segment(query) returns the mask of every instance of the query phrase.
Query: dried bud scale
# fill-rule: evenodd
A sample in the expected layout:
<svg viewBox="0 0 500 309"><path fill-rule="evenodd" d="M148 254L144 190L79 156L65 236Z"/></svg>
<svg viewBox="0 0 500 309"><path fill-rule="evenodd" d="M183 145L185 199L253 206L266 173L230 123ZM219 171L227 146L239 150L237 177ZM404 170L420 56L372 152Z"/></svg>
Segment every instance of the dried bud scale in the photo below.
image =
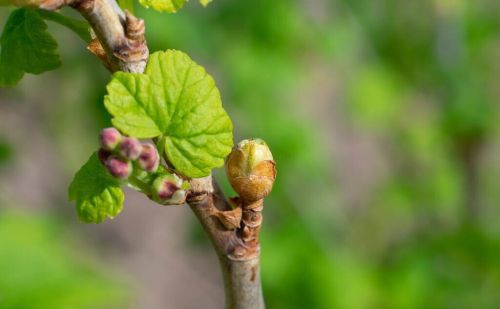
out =
<svg viewBox="0 0 500 309"><path fill-rule="evenodd" d="M100 133L100 146L105 150L109 151L113 151L118 145L121 141L122 140L122 136L118 130L112 127L108 128L104 128Z"/></svg>
<svg viewBox="0 0 500 309"><path fill-rule="evenodd" d="M129 39L134 40L144 40L145 29L144 20L138 18L133 15L127 10L125 10L125 34Z"/></svg>

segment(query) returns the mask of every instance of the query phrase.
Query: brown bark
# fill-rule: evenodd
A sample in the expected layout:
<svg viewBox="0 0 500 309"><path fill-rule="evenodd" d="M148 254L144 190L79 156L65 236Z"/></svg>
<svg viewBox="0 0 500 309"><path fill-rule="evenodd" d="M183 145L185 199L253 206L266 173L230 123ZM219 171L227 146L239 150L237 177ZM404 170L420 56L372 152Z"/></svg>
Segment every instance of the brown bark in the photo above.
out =
<svg viewBox="0 0 500 309"><path fill-rule="evenodd" d="M219 259L224 282L226 298L226 309L260 309L265 308L260 277L260 272L258 231L260 227L260 220L258 226L254 224L250 238L248 233L244 237L245 221L245 206L243 210L243 216L240 227L233 229L228 229L221 221L218 216L219 212L231 211L232 207L226 200L216 184L212 184L212 176L191 180L191 192L188 198L188 203L202 225L213 245ZM251 219L247 219L250 221L256 223ZM262 201L258 202L262 205Z"/></svg>

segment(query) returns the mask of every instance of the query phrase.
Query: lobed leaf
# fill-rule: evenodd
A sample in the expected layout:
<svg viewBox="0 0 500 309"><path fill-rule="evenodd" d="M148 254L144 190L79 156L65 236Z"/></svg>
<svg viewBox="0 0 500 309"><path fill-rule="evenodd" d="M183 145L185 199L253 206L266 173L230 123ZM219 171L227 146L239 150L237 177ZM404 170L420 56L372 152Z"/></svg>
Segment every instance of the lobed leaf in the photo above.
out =
<svg viewBox="0 0 500 309"><path fill-rule="evenodd" d="M162 134L160 127L162 121L161 114L155 114L155 102L151 96L151 88L149 76L142 74L135 74L122 72L118 72L113 75L112 81L107 86L108 95L105 97L104 104L109 113L114 116L112 120L112 124L121 131L127 135L139 138L151 138L156 137Z"/></svg>
<svg viewBox="0 0 500 309"><path fill-rule="evenodd" d="M0 55L0 86L12 86L18 83L25 73L40 74L46 71L56 69L60 64L59 56L57 53L57 43L54 39L47 31L47 25L35 9L21 8L12 12L7 21L0 39L1 52Z"/></svg>
<svg viewBox="0 0 500 309"><path fill-rule="evenodd" d="M81 220L90 223L99 223L103 221L107 218L114 218L123 209L124 195L120 187L119 181L111 177L100 162L96 153L94 153L75 175L68 191L70 201L76 201L76 206L78 214Z"/></svg>
<svg viewBox="0 0 500 309"><path fill-rule="evenodd" d="M189 177L203 177L208 175L212 169L223 165L224 159L230 152L233 144L232 139L232 122L222 106L220 94L212 77L206 73L205 69L196 63L190 57L179 51L169 50L165 52L157 52L151 55L144 74L116 73L108 86L108 94L105 98L105 105L107 109L113 116L112 122L119 130L128 135L140 138L150 138L159 137L159 148L163 148L167 159L177 171Z"/></svg>

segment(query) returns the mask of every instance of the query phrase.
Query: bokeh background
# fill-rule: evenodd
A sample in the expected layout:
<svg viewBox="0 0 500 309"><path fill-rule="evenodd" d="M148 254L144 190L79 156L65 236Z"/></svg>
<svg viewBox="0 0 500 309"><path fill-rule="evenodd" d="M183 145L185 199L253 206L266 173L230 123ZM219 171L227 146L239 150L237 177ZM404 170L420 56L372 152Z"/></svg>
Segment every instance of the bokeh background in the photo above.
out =
<svg viewBox="0 0 500 309"><path fill-rule="evenodd" d="M235 123L235 140L259 136L268 142L277 160L278 176L274 191L266 202L262 235L262 275L267 308L500 308L500 85L500 2L496 0L465 1L457 0L306 0L242 1L216 0L205 9L192 0L176 15L163 14L137 7L135 13L146 20L148 41L151 51L173 48L187 52L216 78L225 107ZM42 76L27 76L16 88L0 90L0 308L223 308L222 283L214 253L188 206L164 208L129 190L124 211L115 219L96 226L79 223L72 204L67 201L66 191L73 174L97 147L96 134L110 122L101 102L110 75L74 34L56 24L49 24L59 43L64 66ZM6 20L8 9L0 11L0 28ZM230 194L222 171L215 172Z"/></svg>

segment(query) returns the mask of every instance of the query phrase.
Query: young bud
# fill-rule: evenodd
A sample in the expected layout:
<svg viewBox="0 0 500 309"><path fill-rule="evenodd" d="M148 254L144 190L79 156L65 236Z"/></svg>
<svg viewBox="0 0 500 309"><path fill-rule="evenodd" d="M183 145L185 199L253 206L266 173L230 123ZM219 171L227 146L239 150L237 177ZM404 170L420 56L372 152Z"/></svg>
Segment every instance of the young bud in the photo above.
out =
<svg viewBox="0 0 500 309"><path fill-rule="evenodd" d="M151 144L145 144L142 146L142 150L137 162L140 168L147 172L155 172L158 168L160 161L159 155L157 150L155 146Z"/></svg>
<svg viewBox="0 0 500 309"><path fill-rule="evenodd" d="M113 155L106 160L104 165L112 176L119 179L126 179L129 177L133 170L132 165L130 161L126 161Z"/></svg>
<svg viewBox="0 0 500 309"><path fill-rule="evenodd" d="M226 171L228 179L233 188L245 202L253 202L261 199L267 196L271 192L276 175L275 163L271 153L266 143L260 139L248 139L242 141L235 147L226 160Z"/></svg>
<svg viewBox="0 0 500 309"><path fill-rule="evenodd" d="M98 151L98 157L99 159L102 164L105 164L106 160L110 157L112 153L109 151L102 148L101 147Z"/></svg>
<svg viewBox="0 0 500 309"><path fill-rule="evenodd" d="M101 131L100 134L100 144L101 146L104 150L113 151L121 141L122 137L120 133L116 128L110 127L111 128L106 128Z"/></svg>
<svg viewBox="0 0 500 309"><path fill-rule="evenodd" d="M140 142L136 139L134 138L126 137L121 141L120 146L120 155L124 158L128 160L134 160L138 159L140 155L142 150L142 146Z"/></svg>
<svg viewBox="0 0 500 309"><path fill-rule="evenodd" d="M186 191L182 189L183 180L176 175L172 174L167 174L157 177L153 183L152 198L157 202L163 205L175 205L184 204L186 197Z"/></svg>

